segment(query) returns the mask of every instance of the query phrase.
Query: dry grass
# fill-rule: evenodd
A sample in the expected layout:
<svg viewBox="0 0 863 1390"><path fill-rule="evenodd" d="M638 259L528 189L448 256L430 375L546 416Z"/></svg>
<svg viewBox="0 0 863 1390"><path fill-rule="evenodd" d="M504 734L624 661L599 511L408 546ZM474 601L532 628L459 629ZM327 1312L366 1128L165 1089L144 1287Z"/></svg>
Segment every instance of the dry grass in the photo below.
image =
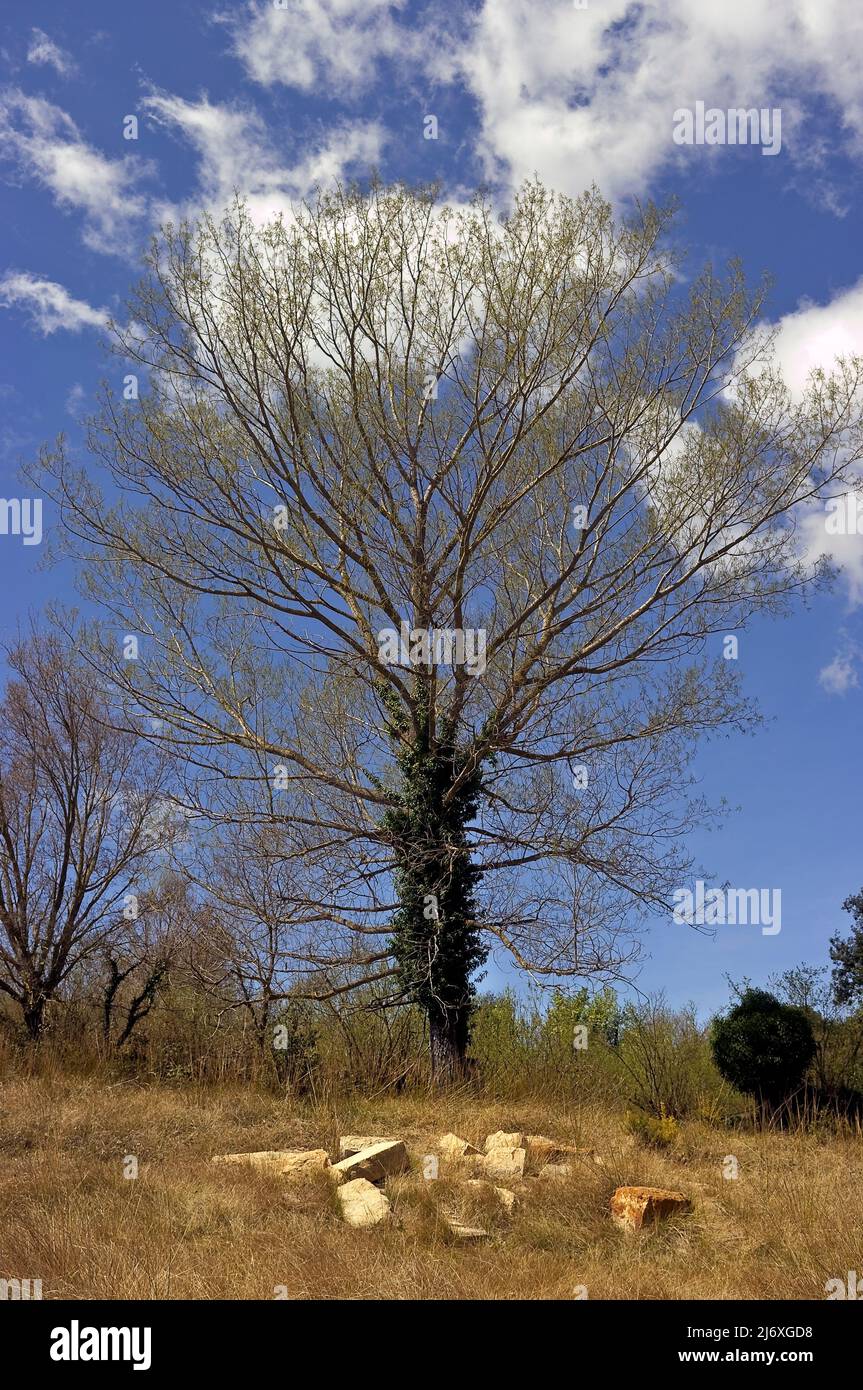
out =
<svg viewBox="0 0 863 1390"><path fill-rule="evenodd" d="M645 1150L624 1131L623 1116L594 1106L562 1110L543 1103L495 1105L467 1097L354 1100L338 1108L304 1106L249 1092L180 1090L59 1077L12 1078L0 1084L0 1277L42 1278L45 1298L270 1299L280 1286L291 1299L571 1299L583 1284L591 1299L822 1298L826 1279L863 1267L863 1139L798 1134L729 1132L699 1123L684 1124L674 1150ZM392 1227L357 1232L339 1222L329 1180L299 1189L264 1173L208 1163L212 1154L230 1151L324 1146L334 1154L340 1132L393 1134L405 1138L416 1157L416 1172L388 1185L397 1220ZM511 1220L480 1190L468 1195L443 1175L437 1184L422 1181L419 1158L446 1129L475 1142L497 1129L542 1133L597 1150L605 1166L582 1161L568 1180L525 1182ZM693 1200L693 1214L643 1236L623 1236L610 1222L607 1203L616 1185L644 1182L684 1190ZM492 1238L480 1244L454 1244L439 1216L439 1206L458 1206L462 1218L490 1228ZM739 1180L724 1180L721 1159L730 1152L739 1160ZM123 1158L131 1153L140 1160L137 1180L123 1178Z"/></svg>

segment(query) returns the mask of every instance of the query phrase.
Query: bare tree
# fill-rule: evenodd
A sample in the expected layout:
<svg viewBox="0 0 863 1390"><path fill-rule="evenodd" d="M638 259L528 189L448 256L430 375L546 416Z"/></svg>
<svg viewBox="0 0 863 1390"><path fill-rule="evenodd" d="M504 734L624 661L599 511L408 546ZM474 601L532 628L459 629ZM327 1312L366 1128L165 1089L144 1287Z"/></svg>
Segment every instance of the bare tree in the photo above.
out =
<svg viewBox="0 0 863 1390"><path fill-rule="evenodd" d="M185 957L190 943L194 940L197 925L188 880L180 875L165 872L158 876L144 894L135 894L133 905L123 907L123 928L110 934L103 945L101 990L102 1033L105 1043L119 1049L127 1043L140 1024L149 1016L160 992L168 986L173 965Z"/></svg>
<svg viewBox="0 0 863 1390"><path fill-rule="evenodd" d="M72 971L82 962L124 935L124 912L140 892L166 833L163 758L129 733L111 729L90 673L84 672L55 636L34 632L7 654L12 674L0 707L0 989L20 1007L26 1032L33 1041L42 1035L46 1009Z"/></svg>
<svg viewBox="0 0 863 1390"><path fill-rule="evenodd" d="M446 1071L464 1056L475 973L490 947L501 946L538 979L622 974L637 954L639 912L663 903L688 866L681 835L707 809L688 793L688 764L699 736L754 724L717 635L740 630L755 613L777 613L825 572L801 558L796 531L801 510L841 487L861 449L859 360L840 361L832 378L815 372L802 399L785 389L759 324L763 295L747 293L737 267L683 285L667 237L669 214L649 206L619 223L596 191L573 201L527 184L503 221L483 199L455 212L405 188L340 191L260 228L240 205L221 221L164 230L116 345L148 378L140 400L123 403L108 392L90 442L118 492L103 498L91 462L81 469L61 445L44 455L39 480L55 494L86 570L86 590L142 639L143 660L117 667L115 622L93 637L93 659L113 677L129 708L165 721L165 739L185 761L188 808L218 821L269 825L293 871L290 960L319 982L329 960L361 958L427 1011L435 1063Z"/></svg>

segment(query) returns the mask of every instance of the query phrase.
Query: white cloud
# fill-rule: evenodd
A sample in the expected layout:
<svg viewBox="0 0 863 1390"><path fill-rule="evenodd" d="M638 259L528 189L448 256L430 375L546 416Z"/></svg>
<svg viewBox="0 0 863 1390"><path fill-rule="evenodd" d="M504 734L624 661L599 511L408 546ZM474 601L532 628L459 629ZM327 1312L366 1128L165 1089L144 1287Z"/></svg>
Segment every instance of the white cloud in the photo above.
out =
<svg viewBox="0 0 863 1390"><path fill-rule="evenodd" d="M838 294L827 304L822 306L805 301L795 310L783 317L777 324L776 356L786 381L793 392L803 391L809 371L819 366L829 371L839 356L863 355L863 277L856 285Z"/></svg>
<svg viewBox="0 0 863 1390"><path fill-rule="evenodd" d="M320 143L306 148L302 159L294 165L284 165L273 148L266 126L253 109L210 102L205 94L196 102L153 89L142 105L152 118L180 136L196 150L200 161L198 186L183 210L195 216L204 207L221 213L237 189L247 200L255 221L264 222L278 212L289 213L293 199L307 195L317 183L326 184L344 176L351 167L366 171L380 159L384 136L382 128L374 121L346 122L331 128ZM161 208L160 219L176 209Z"/></svg>
<svg viewBox="0 0 863 1390"><path fill-rule="evenodd" d="M838 652L831 662L819 672L819 683L828 694L843 696L851 689L859 686L858 674L854 663L856 652L849 649L842 652Z"/></svg>
<svg viewBox="0 0 863 1390"><path fill-rule="evenodd" d="M33 64L51 66L62 76L73 76L77 70L77 66L71 55L61 48L41 29L35 28L31 32L31 39L27 54L27 61Z"/></svg>
<svg viewBox="0 0 863 1390"><path fill-rule="evenodd" d="M781 106L783 152L808 170L807 180L836 215L843 211L817 173L826 156L822 134L806 117L806 102L821 99L836 106L841 139L854 153L863 154L863 90L858 79L862 19L842 0L651 0L593 0L582 10L570 0L482 0L478 7L428 5L407 15L404 0L286 0L284 9L269 0L254 0L238 11L222 15L235 52L252 80L343 99L355 97L379 75L380 60L396 58L403 85L415 80L463 84L476 101L479 114L478 150L488 177L514 185L535 172L561 191L578 193L595 181L613 199L645 191L664 166L709 160L717 168L728 152L717 146L679 147L672 140L674 110L701 101L721 109Z"/></svg>
<svg viewBox="0 0 863 1390"><path fill-rule="evenodd" d="M9 271L0 280L0 303L5 307L17 307L28 313L32 322L46 336L60 329L77 332L84 328L103 328L108 320L107 311L93 307L84 301L76 299L61 285L28 272Z"/></svg>
<svg viewBox="0 0 863 1390"><path fill-rule="evenodd" d="M479 150L488 176L516 184L535 172L561 191L578 193L595 181L613 200L646 190L663 166L710 160L717 168L728 152L719 147L680 148L672 140L674 110L701 101L721 109L781 106L783 150L812 164L823 156L801 103L821 96L837 104L845 142L863 153L863 89L859 83L860 21L841 0L784 0L754 5L751 0L667 0L634 4L629 0L593 0L582 10L568 0L484 0L478 10L446 17L455 32L449 43L424 46L424 67L431 76L464 83L477 101L480 121Z"/></svg>
<svg viewBox="0 0 863 1390"><path fill-rule="evenodd" d="M829 373L839 357L863 356L863 282L862 278L857 284L839 293L826 305L805 302L770 327L775 333L775 360L793 394L800 399L805 389L808 376L813 369L820 368ZM849 607L856 608L863 604L863 528L838 526L834 524L826 507L816 506L801 512L797 518L802 552L810 563L825 554L842 573ZM825 670L833 674L826 679L841 680L843 667L834 663Z"/></svg>
<svg viewBox="0 0 863 1390"><path fill-rule="evenodd" d="M820 506L809 508L797 517L801 553L811 564L821 556L828 556L832 564L840 570L846 590L846 597L849 608L857 608L863 604L863 534L834 534L827 530L828 511Z"/></svg>
<svg viewBox="0 0 863 1390"><path fill-rule="evenodd" d="M82 405L86 397L86 392L83 386L79 383L75 383L70 390L67 395L65 406L66 412L72 417L77 419L80 414Z"/></svg>
<svg viewBox="0 0 863 1390"><path fill-rule="evenodd" d="M270 0L249 4L241 13L222 16L231 31L233 50L253 80L263 85L282 84L307 92L318 86L327 88L331 94L355 93L372 81L380 58L397 54L404 58L419 56L422 41L419 27L399 25L396 16L406 0L290 0L280 9Z"/></svg>
<svg viewBox="0 0 863 1390"><path fill-rule="evenodd" d="M137 190L138 181L150 171L149 165L132 155L112 160L85 142L74 121L60 108L43 99L28 96L16 89L0 95L0 140L19 169L48 189L60 207L81 212L84 217L84 242L93 249L126 256L137 248L139 222L146 212L147 202Z"/></svg>

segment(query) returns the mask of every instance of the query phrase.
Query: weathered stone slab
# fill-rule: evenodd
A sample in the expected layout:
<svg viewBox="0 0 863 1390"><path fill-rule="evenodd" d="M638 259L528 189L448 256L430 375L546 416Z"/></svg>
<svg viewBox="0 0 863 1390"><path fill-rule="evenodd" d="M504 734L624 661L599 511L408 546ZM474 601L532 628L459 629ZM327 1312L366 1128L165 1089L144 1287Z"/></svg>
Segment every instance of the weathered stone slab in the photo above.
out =
<svg viewBox="0 0 863 1390"><path fill-rule="evenodd" d="M271 1171L281 1176L292 1177L306 1177L330 1168L330 1159L325 1149L306 1151L264 1151L214 1156L211 1162L247 1166Z"/></svg>
<svg viewBox="0 0 863 1390"><path fill-rule="evenodd" d="M379 1144L397 1142L390 1136L368 1136L346 1135L339 1138L339 1160L351 1157L365 1149L373 1147Z"/></svg>
<svg viewBox="0 0 863 1390"><path fill-rule="evenodd" d="M388 1140L371 1146L332 1165L331 1175L339 1182L362 1178L374 1183L380 1183L409 1169L409 1161L405 1144L399 1140L394 1141Z"/></svg>

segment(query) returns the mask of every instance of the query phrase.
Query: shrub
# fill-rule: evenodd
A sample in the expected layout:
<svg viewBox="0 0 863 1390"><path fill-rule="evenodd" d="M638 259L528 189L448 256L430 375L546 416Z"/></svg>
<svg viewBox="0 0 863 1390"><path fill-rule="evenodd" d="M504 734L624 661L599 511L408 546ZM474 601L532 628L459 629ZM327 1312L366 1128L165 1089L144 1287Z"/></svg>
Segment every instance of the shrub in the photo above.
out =
<svg viewBox="0 0 863 1390"><path fill-rule="evenodd" d="M679 1136L679 1127L676 1120L671 1116L666 1114L663 1106L661 1116L637 1112L627 1112L625 1123L626 1130L642 1143L652 1148L670 1148L675 1144Z"/></svg>
<svg viewBox="0 0 863 1390"><path fill-rule="evenodd" d="M709 1044L692 1007L676 1011L669 1009L661 995L638 1006L630 1005L624 1010L618 1046L614 1050L614 1060L625 1081L629 1099L637 1109L659 1118L666 1114L681 1119L693 1113L702 1095L721 1089L721 1081L712 1062Z"/></svg>
<svg viewBox="0 0 863 1390"><path fill-rule="evenodd" d="M768 992L751 988L745 990L738 1005L713 1023L711 1042L714 1059L721 1074L730 1084L772 1106L778 1106L800 1087L815 1054L816 1046L811 1024L801 1010L782 1003Z"/></svg>

